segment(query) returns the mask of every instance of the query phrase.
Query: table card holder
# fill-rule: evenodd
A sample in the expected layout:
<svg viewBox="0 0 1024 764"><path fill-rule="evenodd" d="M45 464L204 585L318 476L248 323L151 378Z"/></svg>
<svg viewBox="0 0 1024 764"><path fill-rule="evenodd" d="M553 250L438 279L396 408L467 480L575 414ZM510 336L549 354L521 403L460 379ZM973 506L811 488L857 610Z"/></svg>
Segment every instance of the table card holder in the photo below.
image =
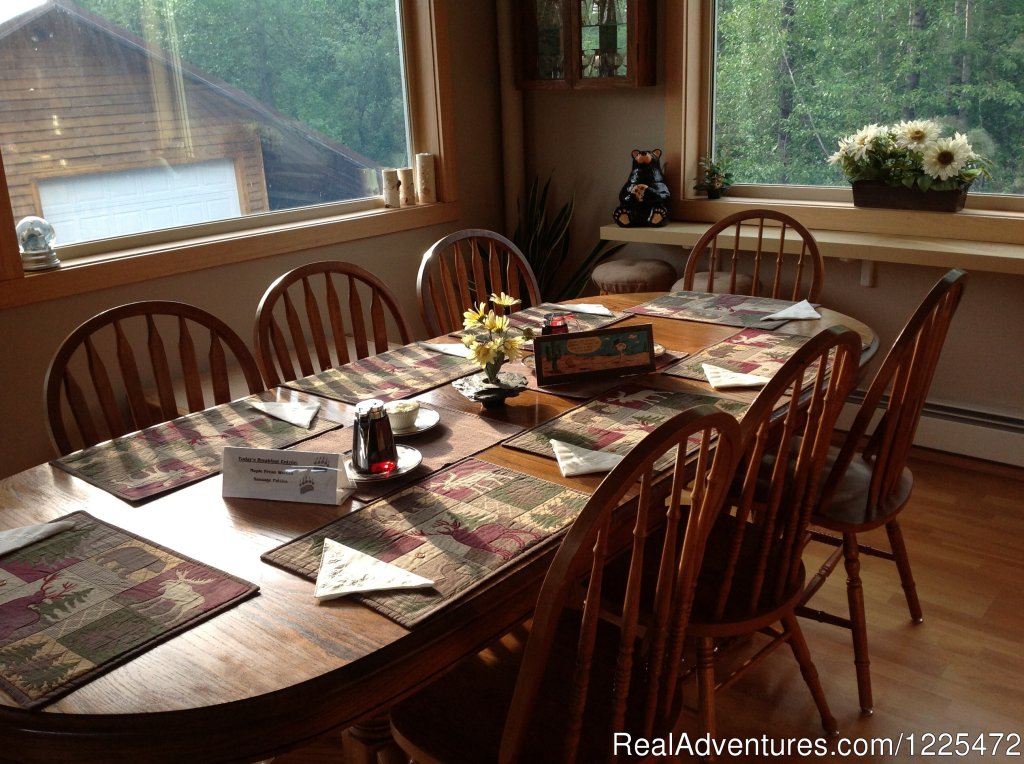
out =
<svg viewBox="0 0 1024 764"><path fill-rule="evenodd" d="M320 504L338 505L352 493L355 487L344 468L340 454L236 447L225 447L223 457L223 484L222 495L226 497L247 498Z"/></svg>
<svg viewBox="0 0 1024 764"><path fill-rule="evenodd" d="M649 373L655 370L655 355L652 324L644 324L534 337L533 343L537 384L542 386L593 380L603 378L617 378L631 374Z"/></svg>

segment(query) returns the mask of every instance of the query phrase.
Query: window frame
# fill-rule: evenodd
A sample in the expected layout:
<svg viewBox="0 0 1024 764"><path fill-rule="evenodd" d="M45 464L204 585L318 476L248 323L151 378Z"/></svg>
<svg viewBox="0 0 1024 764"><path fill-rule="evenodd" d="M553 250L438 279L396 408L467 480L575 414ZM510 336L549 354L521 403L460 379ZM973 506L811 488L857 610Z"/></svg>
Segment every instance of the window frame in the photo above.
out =
<svg viewBox="0 0 1024 764"><path fill-rule="evenodd" d="M742 209L760 207L786 212L799 218L808 228L874 234L1017 244L1024 240L1024 196L970 193L964 210L955 214L854 208L850 188L735 184L721 200L709 200L695 192L693 179L698 176L698 160L711 146L712 120L714 33L714 3L707 0L683 0L665 5L665 152L669 163L666 173L671 188L679 189L672 202L671 215L674 220L711 223Z"/></svg>
<svg viewBox="0 0 1024 764"><path fill-rule="evenodd" d="M360 200L244 216L240 218L178 229L181 235L168 241L166 231L77 244L75 256L56 270L29 272L23 270L14 230L15 224L3 164L0 156L0 310L138 282L450 222L459 218L455 173L453 109L447 33L447 0L399 0L402 22L402 57L407 90L409 127L412 152L434 154L437 203L399 208L384 208L382 198Z"/></svg>

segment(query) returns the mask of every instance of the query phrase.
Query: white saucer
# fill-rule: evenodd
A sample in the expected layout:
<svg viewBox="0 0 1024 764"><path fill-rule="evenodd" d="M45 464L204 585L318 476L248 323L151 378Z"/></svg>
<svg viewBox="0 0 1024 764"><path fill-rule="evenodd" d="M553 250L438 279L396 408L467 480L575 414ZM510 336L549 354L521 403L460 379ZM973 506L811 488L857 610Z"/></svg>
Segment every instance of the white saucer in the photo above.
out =
<svg viewBox="0 0 1024 764"><path fill-rule="evenodd" d="M364 474L358 473L352 468L351 456L344 457L344 469L351 480L358 483L383 481L406 474L418 466L422 460L422 454L415 448L397 444L398 463L395 469L387 473Z"/></svg>
<svg viewBox="0 0 1024 764"><path fill-rule="evenodd" d="M440 413L435 409L427 408L421 405L418 411L416 419L412 427L401 429L393 429L394 436L406 436L418 434L431 429L439 423L440 419Z"/></svg>

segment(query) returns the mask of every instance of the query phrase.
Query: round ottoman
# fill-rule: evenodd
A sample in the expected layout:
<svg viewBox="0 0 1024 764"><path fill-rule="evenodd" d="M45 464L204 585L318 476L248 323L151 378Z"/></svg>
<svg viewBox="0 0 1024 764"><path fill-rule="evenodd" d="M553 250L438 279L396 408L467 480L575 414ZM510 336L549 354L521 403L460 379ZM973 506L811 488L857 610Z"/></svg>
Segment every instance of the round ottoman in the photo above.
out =
<svg viewBox="0 0 1024 764"><path fill-rule="evenodd" d="M663 292L669 290L678 277L675 268L668 262L658 259L621 259L604 262L595 267L591 275L601 294L609 294L643 292Z"/></svg>

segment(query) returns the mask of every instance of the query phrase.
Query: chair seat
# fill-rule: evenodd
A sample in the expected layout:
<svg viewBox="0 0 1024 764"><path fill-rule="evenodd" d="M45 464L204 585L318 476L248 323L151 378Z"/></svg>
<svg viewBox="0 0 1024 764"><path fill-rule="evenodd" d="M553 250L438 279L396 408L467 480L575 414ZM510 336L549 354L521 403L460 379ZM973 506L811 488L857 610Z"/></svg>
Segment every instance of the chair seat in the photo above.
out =
<svg viewBox="0 0 1024 764"><path fill-rule="evenodd" d="M727 294L732 292L730 273L717 273L713 279L711 292L717 294ZM736 283L735 292L739 294L753 294L753 279L749 275L740 273L736 277ZM706 289L709 273L705 271L694 274L693 283L693 291L707 291ZM679 279L671 286L671 291L685 291L685 279Z"/></svg>
<svg viewBox="0 0 1024 764"><path fill-rule="evenodd" d="M594 268L591 277L600 290L602 294L612 294L642 292L668 291L677 276L675 268L668 262L658 259L620 259L602 263Z"/></svg>
<svg viewBox="0 0 1024 764"><path fill-rule="evenodd" d="M896 516L909 499L913 485L913 477L909 468L904 467L896 487L887 499L869 512L867 499L872 475L872 465L856 455L838 482L835 494L828 506L817 508L812 515L811 524L838 532L855 532L866 531L883 525ZM829 452L825 473L830 472L839 452L838 448L832 447Z"/></svg>

